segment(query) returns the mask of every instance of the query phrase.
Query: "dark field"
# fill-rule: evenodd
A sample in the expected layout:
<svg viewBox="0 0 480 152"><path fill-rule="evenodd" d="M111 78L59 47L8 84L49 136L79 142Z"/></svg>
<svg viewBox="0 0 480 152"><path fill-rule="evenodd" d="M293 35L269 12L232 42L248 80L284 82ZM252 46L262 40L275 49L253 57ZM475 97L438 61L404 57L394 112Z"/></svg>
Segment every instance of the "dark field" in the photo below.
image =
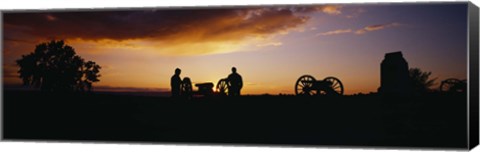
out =
<svg viewBox="0 0 480 152"><path fill-rule="evenodd" d="M411 98L386 98L375 95L332 97L317 97L307 98L292 96L244 96L236 98L196 98L190 101L173 100L165 97L155 97L97 94L42 94L38 92L14 91L4 91L3 108L4 138L8 140L100 141L115 142L179 143L240 144L272 144L308 146L367 146L453 148L466 148L467 140L466 94L433 94Z"/></svg>

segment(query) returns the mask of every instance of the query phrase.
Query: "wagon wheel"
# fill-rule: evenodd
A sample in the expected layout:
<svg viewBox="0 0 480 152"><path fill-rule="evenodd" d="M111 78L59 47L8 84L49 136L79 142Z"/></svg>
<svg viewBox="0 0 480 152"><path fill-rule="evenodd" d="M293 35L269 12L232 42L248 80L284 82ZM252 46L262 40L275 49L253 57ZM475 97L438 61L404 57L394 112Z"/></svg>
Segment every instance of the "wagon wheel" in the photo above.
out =
<svg viewBox="0 0 480 152"><path fill-rule="evenodd" d="M216 87L216 91L222 95L227 95L228 91L228 87L226 79L220 79L217 84Z"/></svg>
<svg viewBox="0 0 480 152"><path fill-rule="evenodd" d="M331 85L329 89L332 89L328 92L325 93L330 93L331 91L335 92L335 94L339 95L343 95L344 91L344 89L343 85L339 79L334 77L327 77L323 80L331 83Z"/></svg>
<svg viewBox="0 0 480 152"><path fill-rule="evenodd" d="M466 82L462 81L458 79L452 78L448 79L447 79L441 82L440 89L441 92L465 92L466 88Z"/></svg>
<svg viewBox="0 0 480 152"><path fill-rule="evenodd" d="M313 95L313 94L315 90L313 87L313 83L316 81L314 77L309 75L303 75L296 81L295 86L295 94L298 95L309 95L307 96Z"/></svg>
<svg viewBox="0 0 480 152"><path fill-rule="evenodd" d="M188 98L191 98L193 94L192 84L190 78L186 77L185 77L182 82L181 89L181 95Z"/></svg>

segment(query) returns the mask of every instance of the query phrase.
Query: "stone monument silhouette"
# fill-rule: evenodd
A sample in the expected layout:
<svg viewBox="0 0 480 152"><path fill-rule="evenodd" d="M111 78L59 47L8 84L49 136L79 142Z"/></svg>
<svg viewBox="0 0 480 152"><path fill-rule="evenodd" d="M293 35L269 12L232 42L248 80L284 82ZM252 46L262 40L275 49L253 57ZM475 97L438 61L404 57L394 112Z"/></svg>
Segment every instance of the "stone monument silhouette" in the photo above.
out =
<svg viewBox="0 0 480 152"><path fill-rule="evenodd" d="M384 95L403 96L407 96L412 93L412 89L410 80L409 75L409 67L407 61L403 57L402 52L399 51L385 54L384 60L381 63L381 69L380 71L381 75L380 86L378 90L379 93Z"/></svg>

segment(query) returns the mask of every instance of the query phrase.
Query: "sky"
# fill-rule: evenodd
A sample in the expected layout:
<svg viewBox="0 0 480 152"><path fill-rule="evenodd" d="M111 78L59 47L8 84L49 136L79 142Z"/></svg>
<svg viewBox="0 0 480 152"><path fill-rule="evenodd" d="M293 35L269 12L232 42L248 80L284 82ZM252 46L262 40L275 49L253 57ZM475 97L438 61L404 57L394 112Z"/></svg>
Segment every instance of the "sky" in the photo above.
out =
<svg viewBox="0 0 480 152"><path fill-rule="evenodd" d="M189 77L193 83L216 82L231 73L231 67L236 67L244 82L243 94L293 94L296 80L301 76L307 74L314 76L318 81L330 76L337 77L344 84L345 94L376 92L380 84L380 64L384 57L385 53L401 51L411 68L417 67L425 71L430 71L437 81L449 78L465 79L467 71L467 3L422 4L407 4L284 5L235 7L158 8L148 8L133 10L75 10L24 12L4 12L2 24L3 32L3 74L4 86L13 86L22 84L17 72L19 68L15 63L23 55L32 52L37 44L55 39L63 39L84 59L94 61L102 67L100 81L94 84L94 88L116 90L169 90L170 80L175 68L182 69L181 77Z"/></svg>

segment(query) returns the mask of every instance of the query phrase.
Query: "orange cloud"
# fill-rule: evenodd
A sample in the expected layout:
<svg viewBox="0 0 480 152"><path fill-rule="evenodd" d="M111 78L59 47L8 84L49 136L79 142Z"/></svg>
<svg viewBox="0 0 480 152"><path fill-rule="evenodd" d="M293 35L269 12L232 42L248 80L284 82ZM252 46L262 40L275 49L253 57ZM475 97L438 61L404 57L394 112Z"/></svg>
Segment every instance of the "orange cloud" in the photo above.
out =
<svg viewBox="0 0 480 152"><path fill-rule="evenodd" d="M54 21L58 19L54 16L52 15L46 15L46 19L50 21Z"/></svg>
<svg viewBox="0 0 480 152"><path fill-rule="evenodd" d="M256 45L260 47L273 46L280 46L284 44L281 42L267 42L269 43L258 44Z"/></svg>
<svg viewBox="0 0 480 152"><path fill-rule="evenodd" d="M343 13L340 11L341 7L342 6L338 6L330 5L331 6L326 6L319 8L322 12L333 15L337 15Z"/></svg>
<svg viewBox="0 0 480 152"><path fill-rule="evenodd" d="M317 36L323 35L321 36L335 35L347 33L351 33L353 31L350 29L339 29L337 30L329 31L317 34Z"/></svg>
<svg viewBox="0 0 480 152"><path fill-rule="evenodd" d="M353 31L352 29L339 29L325 32L321 33L319 33L315 36L325 36L342 34L351 33L353 32L354 34L360 35L373 31L382 30L387 28L400 26L402 24L398 23L394 22L394 23L385 24L381 24L371 25L365 27L357 30L354 32Z"/></svg>
<svg viewBox="0 0 480 152"><path fill-rule="evenodd" d="M380 24L367 26L363 28L356 31L355 34L362 35L360 34L364 34L368 32L380 30L384 30L382 29L393 27L400 26L400 24L395 22L394 23L384 24Z"/></svg>

